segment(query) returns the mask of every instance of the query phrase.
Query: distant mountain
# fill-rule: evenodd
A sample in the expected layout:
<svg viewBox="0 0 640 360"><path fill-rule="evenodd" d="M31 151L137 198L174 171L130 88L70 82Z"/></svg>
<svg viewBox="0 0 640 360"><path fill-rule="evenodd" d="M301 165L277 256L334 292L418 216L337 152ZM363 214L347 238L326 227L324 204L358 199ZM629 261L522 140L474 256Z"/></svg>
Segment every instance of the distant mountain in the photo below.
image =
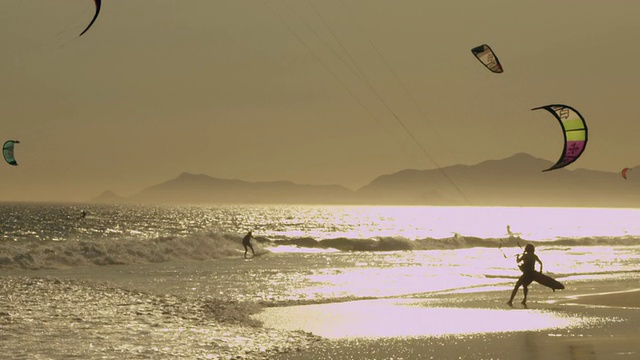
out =
<svg viewBox="0 0 640 360"><path fill-rule="evenodd" d="M637 181L624 180L619 173L615 173L580 169L570 170L566 168L545 172L553 163L524 153L520 153L506 159L485 161L472 166L459 165L430 170L406 170L376 178L369 184L357 191L362 198L375 198L388 203L448 205L519 206L555 206L636 207L640 204L640 170Z"/></svg>
<svg viewBox="0 0 640 360"><path fill-rule="evenodd" d="M147 188L128 199L129 201L147 203L205 204L210 203L226 204L247 203L258 204L269 203L276 204L280 203L295 204L324 204L331 203L342 204L354 194L351 190L337 185L320 186L316 185L301 185L285 181L265 182L251 182L213 178L206 175L196 175L188 173L183 173L175 179Z"/></svg>
<svg viewBox="0 0 640 360"><path fill-rule="evenodd" d="M93 200L99 202L117 202L187 204L367 204L392 205L466 205L491 206L637 207L640 203L640 169L636 170L638 175L633 177L634 171L629 172L627 181L618 173L580 169L572 170L565 168L547 172L541 172L551 166L552 162L521 153L501 160L488 160L472 166L458 165L438 169L418 170L405 170L378 177L356 192L337 185L301 185L285 181L265 182L252 182L214 178L209 176L184 173L173 179L145 189L132 197L122 198L108 191Z"/></svg>
<svg viewBox="0 0 640 360"><path fill-rule="evenodd" d="M125 202L128 200L118 195L117 195L113 192L109 190L107 190L98 196L92 199L91 198L91 202L106 203L116 203Z"/></svg>

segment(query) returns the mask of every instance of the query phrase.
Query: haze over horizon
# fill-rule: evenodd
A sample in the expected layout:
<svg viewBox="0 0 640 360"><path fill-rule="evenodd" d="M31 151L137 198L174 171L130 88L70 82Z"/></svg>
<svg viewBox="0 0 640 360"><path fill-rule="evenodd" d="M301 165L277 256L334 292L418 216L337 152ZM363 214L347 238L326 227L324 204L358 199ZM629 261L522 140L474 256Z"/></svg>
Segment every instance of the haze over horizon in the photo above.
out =
<svg viewBox="0 0 640 360"><path fill-rule="evenodd" d="M93 1L59 0L55 2L15 1L0 3L0 42L5 54L0 58L1 140L20 139L15 151L18 167L0 166L0 201L83 201L107 189L126 196L185 172L246 181L286 180L302 184L338 184L355 190L380 175L407 169L428 169L459 164L471 165L524 152L555 163L562 150L562 135L556 120L544 111L530 111L535 107L558 102L573 106L586 118L590 133L586 152L569 170L581 168L614 172L638 165L640 149L637 95L640 28L640 3L587 1L537 2L493 1L478 3L404 1L374 3L362 0L297 1L241 0L230 2L156 0L151 7L147 2L104 2L100 16L87 34L77 38L93 14ZM489 72L472 56L470 49L485 42L495 50L506 71L500 75Z"/></svg>

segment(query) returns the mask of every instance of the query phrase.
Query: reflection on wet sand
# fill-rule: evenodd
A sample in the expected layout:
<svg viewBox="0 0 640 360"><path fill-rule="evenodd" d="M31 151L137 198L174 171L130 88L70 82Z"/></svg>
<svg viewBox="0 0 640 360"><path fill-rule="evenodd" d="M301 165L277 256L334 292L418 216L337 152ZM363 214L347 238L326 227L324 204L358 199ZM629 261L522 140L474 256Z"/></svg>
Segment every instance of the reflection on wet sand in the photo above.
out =
<svg viewBox="0 0 640 360"><path fill-rule="evenodd" d="M596 360L597 357L592 345L588 344L584 344L578 345L574 344L568 346L571 358L571 360Z"/></svg>
<svg viewBox="0 0 640 360"><path fill-rule="evenodd" d="M420 300L407 300L387 299L385 300L368 300L340 303L297 306L282 308L268 308L256 316L265 326L286 330L303 330L327 338L382 337L421 336L437 336L499 332L528 331L577 327L592 319L569 316L563 313L541 310L517 310L423 307Z"/></svg>

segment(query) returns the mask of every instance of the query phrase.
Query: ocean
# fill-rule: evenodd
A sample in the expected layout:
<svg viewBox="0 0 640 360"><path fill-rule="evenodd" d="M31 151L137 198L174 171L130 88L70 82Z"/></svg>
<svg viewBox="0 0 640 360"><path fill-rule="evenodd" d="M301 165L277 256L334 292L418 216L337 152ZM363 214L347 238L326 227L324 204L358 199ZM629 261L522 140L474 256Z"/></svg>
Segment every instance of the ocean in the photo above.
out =
<svg viewBox="0 0 640 360"><path fill-rule="evenodd" d="M12 268L69 270L77 267L132 266L146 265L170 292L181 293L181 273L193 286L209 294L223 294L235 299L248 299L268 302L327 301L338 298L380 297L477 287L510 281L520 275L513 258L526 243L533 243L547 273L556 278L605 278L640 273L640 209L548 208L337 206L156 206L8 203L0 205L0 268ZM241 239L249 229L258 241L254 243L257 251L269 253L249 261L244 261ZM188 261L193 274L178 270ZM89 215L81 219L82 209Z"/></svg>
<svg viewBox="0 0 640 360"><path fill-rule="evenodd" d="M433 294L466 293L489 289L505 289L504 298L520 274L514 258L528 242L534 244L546 274L573 286L582 282L640 278L640 209L379 206L265 206L152 206L75 204L2 203L0 207L0 276L36 276L64 282L69 279L111 286L119 291L136 291L154 297L176 297L175 302L201 304L214 299L224 304L253 303L266 307L343 302L349 300L428 297ZM174 339L175 343L167 357L224 358L215 354L200 353ZM255 249L261 256L245 259L241 239L249 229L253 231ZM72 350L63 344L52 348L37 348L43 358L57 358L51 355ZM10 317L14 295L0 299L0 316ZM24 344L4 341L5 352L19 352ZM9 325L0 322L0 336L14 340ZM37 325L24 321L24 332ZM114 344L104 345L119 355Z"/></svg>

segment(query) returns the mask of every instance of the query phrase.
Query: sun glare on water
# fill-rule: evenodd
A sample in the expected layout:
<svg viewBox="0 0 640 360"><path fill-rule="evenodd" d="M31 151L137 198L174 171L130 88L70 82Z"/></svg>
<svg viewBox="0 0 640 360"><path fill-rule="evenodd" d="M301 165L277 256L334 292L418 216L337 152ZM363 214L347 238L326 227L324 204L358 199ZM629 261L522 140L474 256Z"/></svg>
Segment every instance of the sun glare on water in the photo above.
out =
<svg viewBox="0 0 640 360"><path fill-rule="evenodd" d="M332 238L369 239L391 237L400 237L411 240L431 238L436 239L452 238L455 234L485 238L507 238L511 235L530 240L551 240L559 238L574 238L596 236L627 236L640 235L640 224L636 220L640 215L640 210L628 209L582 208L536 208L514 207L471 207L389 206L323 206L309 207L294 207L269 209L282 215L279 223L271 223L260 228L260 233L269 238L283 238L308 237L318 240ZM258 223L265 223L266 219L253 219Z"/></svg>

